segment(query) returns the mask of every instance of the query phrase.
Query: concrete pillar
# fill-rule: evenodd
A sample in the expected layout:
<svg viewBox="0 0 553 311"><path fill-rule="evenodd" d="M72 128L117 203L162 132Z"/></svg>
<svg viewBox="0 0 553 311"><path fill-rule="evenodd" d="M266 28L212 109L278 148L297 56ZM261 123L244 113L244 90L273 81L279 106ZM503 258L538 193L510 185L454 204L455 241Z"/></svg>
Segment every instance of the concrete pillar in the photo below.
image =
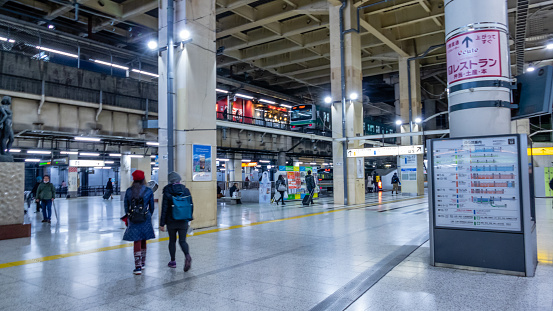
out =
<svg viewBox="0 0 553 311"><path fill-rule="evenodd" d="M240 154L234 154L234 157L229 161L229 165L228 166L230 182L241 181L242 181L242 155Z"/></svg>
<svg viewBox="0 0 553 311"><path fill-rule="evenodd" d="M403 133L411 131L411 125L413 128L413 132L419 131L419 125L413 121L418 117L422 117L421 93L420 82L420 65L418 60L411 61L410 65L411 85L409 85L408 72L408 58L399 58L399 84L400 120L404 123L401 127L401 132ZM401 137L401 145L406 145L421 144L421 136L415 137ZM411 88L411 108L409 105L409 88Z"/></svg>
<svg viewBox="0 0 553 311"><path fill-rule="evenodd" d="M151 160L149 156L145 156L140 158L134 157L131 158L131 173L135 170L141 170L144 172L145 176L145 181L147 182L151 180Z"/></svg>
<svg viewBox="0 0 553 311"><path fill-rule="evenodd" d="M286 164L286 153L282 151L278 153L277 167L278 166L285 166Z"/></svg>
<svg viewBox="0 0 553 311"><path fill-rule="evenodd" d="M433 99L426 99L428 100L424 100L424 109L425 113L423 119L425 119L432 116L436 113L437 109L437 101ZM431 130L435 130L437 127L436 118L433 118L424 124L424 130L426 131Z"/></svg>
<svg viewBox="0 0 553 311"><path fill-rule="evenodd" d="M511 133L524 134L530 135L530 123L529 119L518 119L520 120L511 121Z"/></svg>
<svg viewBox="0 0 553 311"><path fill-rule="evenodd" d="M359 33L353 32L345 35L344 41L346 97L346 113L345 117L346 123L346 137L354 137L363 133L363 112L361 48ZM347 182L347 205L361 203L365 201L364 165L360 165L359 170L363 170L362 174L358 174L358 162L355 158L343 159L343 144L339 142L333 142L334 184L334 203L345 204L344 183ZM330 24L331 83L333 103L331 110L333 133L333 138L343 138L342 134L341 71L340 26L340 8L329 3ZM344 29L357 28L357 13L353 0L347 0L347 5L344 11ZM347 149L363 147L359 141L348 142ZM349 100L349 94L356 92L359 98L355 100ZM347 161L348 171L344 177L344 161Z"/></svg>
<svg viewBox="0 0 553 311"><path fill-rule="evenodd" d="M508 17L506 0L447 0L445 6L445 18L449 97L450 123L451 137L477 136L499 134L509 134L511 130L510 91L509 87L510 69Z"/></svg>
<svg viewBox="0 0 553 311"><path fill-rule="evenodd" d="M215 6L213 1L174 1L175 14L174 35L175 44L183 41L180 35L184 30L189 31L191 42L177 45L174 49L174 110L172 114L174 121L174 170L181 174L184 182L197 202L202 202L195 210L192 225L197 228L216 225L216 172L215 167L216 145L216 76L215 43L216 37ZM160 188L167 184L168 167L167 158L167 52L163 51L159 60L159 143L160 164L159 179ZM161 0L159 10L159 47L167 46L167 0ZM201 157L206 165L202 168L195 166L202 172L194 172L194 145L202 145Z"/></svg>
<svg viewBox="0 0 553 311"><path fill-rule="evenodd" d="M131 173L132 167L131 165L132 159L128 153L127 154L123 153L120 160L120 180L121 200L125 199L124 198L124 194L127 189L131 186L132 182L132 178Z"/></svg>
<svg viewBox="0 0 553 311"><path fill-rule="evenodd" d="M70 198L76 198L78 195L78 174L79 168L77 167L69 167L68 170L68 194ZM74 160L78 160L78 154L69 154L68 157L69 161ZM76 152L78 151L76 150L71 150Z"/></svg>

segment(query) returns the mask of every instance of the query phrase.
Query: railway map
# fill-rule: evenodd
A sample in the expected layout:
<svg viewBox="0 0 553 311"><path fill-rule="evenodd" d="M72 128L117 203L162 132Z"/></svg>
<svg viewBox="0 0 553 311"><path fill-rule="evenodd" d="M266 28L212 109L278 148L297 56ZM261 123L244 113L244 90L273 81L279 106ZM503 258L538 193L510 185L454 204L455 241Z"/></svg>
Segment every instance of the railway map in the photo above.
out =
<svg viewBox="0 0 553 311"><path fill-rule="evenodd" d="M510 231L521 231L521 225L518 147L516 136L465 139L439 140L433 142L433 189L435 214L435 223L438 227Z"/></svg>

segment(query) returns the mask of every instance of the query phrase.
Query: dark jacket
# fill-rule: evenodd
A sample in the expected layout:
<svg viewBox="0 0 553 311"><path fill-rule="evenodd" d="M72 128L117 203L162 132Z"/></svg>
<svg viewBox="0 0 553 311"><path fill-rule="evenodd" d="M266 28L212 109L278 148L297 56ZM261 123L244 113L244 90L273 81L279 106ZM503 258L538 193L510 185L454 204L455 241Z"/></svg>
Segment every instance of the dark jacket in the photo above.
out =
<svg viewBox="0 0 553 311"><path fill-rule="evenodd" d="M55 198L56 192L55 187L51 182L45 183L44 182L39 185L37 189L36 198L40 200L50 200L54 198Z"/></svg>
<svg viewBox="0 0 553 311"><path fill-rule="evenodd" d="M315 188L315 184L314 177L313 175L307 175L305 178L307 188L310 190L314 189Z"/></svg>
<svg viewBox="0 0 553 311"><path fill-rule="evenodd" d="M231 198L233 194L237 189L237 187L233 185L229 190L229 195Z"/></svg>
<svg viewBox="0 0 553 311"><path fill-rule="evenodd" d="M400 183L399 177L396 175L394 175L391 180L392 185L393 184L398 183Z"/></svg>
<svg viewBox="0 0 553 311"><path fill-rule="evenodd" d="M171 184L164 187L163 192L162 205L161 216L159 224L161 226L176 224L185 224L188 220L175 220L173 217L173 196L192 196L188 188L181 184ZM193 202L191 199L192 205L192 212L193 210Z"/></svg>
<svg viewBox="0 0 553 311"><path fill-rule="evenodd" d="M108 181L106 185L106 190L113 190L113 183L110 181Z"/></svg>
<svg viewBox="0 0 553 311"><path fill-rule="evenodd" d="M38 188L41 183L42 182L39 182L35 183L35 184L33 188L32 187L31 194L34 196L32 197L36 197L37 192Z"/></svg>

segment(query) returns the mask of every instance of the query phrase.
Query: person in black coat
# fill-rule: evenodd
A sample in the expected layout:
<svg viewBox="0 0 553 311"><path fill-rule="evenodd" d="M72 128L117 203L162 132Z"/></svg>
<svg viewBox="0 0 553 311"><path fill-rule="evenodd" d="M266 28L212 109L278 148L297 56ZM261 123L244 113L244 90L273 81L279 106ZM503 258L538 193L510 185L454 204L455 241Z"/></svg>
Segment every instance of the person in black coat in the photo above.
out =
<svg viewBox="0 0 553 311"><path fill-rule="evenodd" d="M110 198L113 199L113 187L112 178L109 178L106 185L106 190L109 195ZM107 195L106 196L107 198Z"/></svg>
<svg viewBox="0 0 553 311"><path fill-rule="evenodd" d="M31 191L31 194L33 198L36 198L37 191L39 186L42 182L42 176L41 178L40 176L36 178L36 182ZM36 209L35 213L39 213L40 211L40 203L38 202L36 202Z"/></svg>
<svg viewBox="0 0 553 311"><path fill-rule="evenodd" d="M173 196L191 196L190 190L180 183L181 177L177 172L170 172L168 178L169 184L163 188L163 194L161 216L159 225L161 231L167 231L169 235L169 251L171 259L167 266L171 268L176 268L176 263L175 259L177 235L178 234L180 246L185 255L185 263L184 270L185 272L189 270L191 266L191 257L189 253L189 246L186 241L186 237L188 229L188 220L175 220L173 217ZM192 204L192 211L193 209L193 202Z"/></svg>

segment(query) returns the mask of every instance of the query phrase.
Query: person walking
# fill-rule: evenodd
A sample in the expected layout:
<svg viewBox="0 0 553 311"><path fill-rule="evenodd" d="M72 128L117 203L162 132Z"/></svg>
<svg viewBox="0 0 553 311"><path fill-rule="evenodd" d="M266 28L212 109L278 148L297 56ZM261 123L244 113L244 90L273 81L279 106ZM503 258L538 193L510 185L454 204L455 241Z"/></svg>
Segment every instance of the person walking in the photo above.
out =
<svg viewBox="0 0 553 311"><path fill-rule="evenodd" d="M377 193L378 193L378 188L377 175L375 171L373 171L372 180L372 181L374 188L374 192Z"/></svg>
<svg viewBox="0 0 553 311"><path fill-rule="evenodd" d="M307 176L305 178L306 186L308 191L308 195L312 196L311 197L311 204L314 204L313 197L316 185L315 183L314 176L313 176L311 171L310 170L307 172Z"/></svg>
<svg viewBox="0 0 553 311"><path fill-rule="evenodd" d="M284 202L284 194L287 189L286 183L284 179L283 175L279 175L278 179L275 185L276 189L280 194L280 198L276 201L277 206L278 204L278 202L281 201L282 203L282 205L286 205Z"/></svg>
<svg viewBox="0 0 553 311"><path fill-rule="evenodd" d="M167 266L171 268L176 268L177 264L175 259L177 236L178 233L179 244L185 256L184 272L187 272L191 267L191 257L189 253L189 246L186 241L186 237L189 225L188 222L193 219L185 219L179 220L174 218L173 210L175 206L174 205L173 197L190 197L190 203L192 207L192 214L193 212L193 205L190 191L181 183L181 176L176 172L171 172L168 176L169 184L163 188L163 194L161 216L159 225L161 231L167 231L169 235L169 244L168 246L171 259Z"/></svg>
<svg viewBox="0 0 553 311"><path fill-rule="evenodd" d="M42 182L42 177L38 176L37 178L36 176L36 182L31 191L32 198L33 197L36 201L36 209L35 213L39 213L40 211L40 202L41 201L37 200L37 192L38 188Z"/></svg>
<svg viewBox="0 0 553 311"><path fill-rule="evenodd" d="M109 178L106 185L106 190L110 196L106 195L106 198L109 197L112 199L113 199L113 187L112 178Z"/></svg>
<svg viewBox="0 0 553 311"><path fill-rule="evenodd" d="M397 173L394 173L391 180L392 186L393 184L392 194L394 194L394 190L398 195L400 181L398 176Z"/></svg>
<svg viewBox="0 0 553 311"><path fill-rule="evenodd" d="M125 212L129 219L127 228L122 240L134 242L134 254L135 268L132 272L136 275L140 275L145 268L147 250L146 245L146 241L150 239L154 239L155 235L152 224L152 217L154 210L154 200L153 191L145 185L145 176L142 170L137 170L132 173L133 183L125 192L124 204Z"/></svg>
<svg viewBox="0 0 553 311"><path fill-rule="evenodd" d="M37 190L36 201L41 203L43 218L42 222L51 223L52 205L55 197L56 192L55 187L50 181L49 175L44 175L42 183L38 186Z"/></svg>

